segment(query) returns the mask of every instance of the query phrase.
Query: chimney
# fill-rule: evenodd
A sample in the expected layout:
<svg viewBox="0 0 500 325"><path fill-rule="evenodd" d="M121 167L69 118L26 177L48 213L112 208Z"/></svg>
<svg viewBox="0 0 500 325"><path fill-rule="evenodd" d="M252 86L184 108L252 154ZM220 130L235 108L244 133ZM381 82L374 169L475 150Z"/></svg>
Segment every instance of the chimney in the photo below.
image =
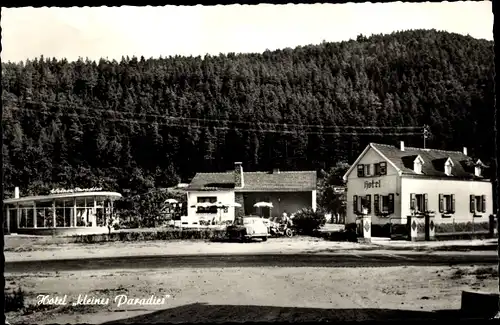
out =
<svg viewBox="0 0 500 325"><path fill-rule="evenodd" d="M242 166L242 162L235 162L234 165L234 178L235 186L236 188L240 188L244 187L244 175Z"/></svg>
<svg viewBox="0 0 500 325"><path fill-rule="evenodd" d="M405 151L404 141L400 141L400 149L401 151Z"/></svg>
<svg viewBox="0 0 500 325"><path fill-rule="evenodd" d="M278 168L274 168L272 173L275 174L279 174L280 173L280 169Z"/></svg>
<svg viewBox="0 0 500 325"><path fill-rule="evenodd" d="M15 187L14 192L14 198L17 199L20 197L19 187Z"/></svg>
<svg viewBox="0 0 500 325"><path fill-rule="evenodd" d="M463 147L463 153L466 157L467 155L467 147Z"/></svg>

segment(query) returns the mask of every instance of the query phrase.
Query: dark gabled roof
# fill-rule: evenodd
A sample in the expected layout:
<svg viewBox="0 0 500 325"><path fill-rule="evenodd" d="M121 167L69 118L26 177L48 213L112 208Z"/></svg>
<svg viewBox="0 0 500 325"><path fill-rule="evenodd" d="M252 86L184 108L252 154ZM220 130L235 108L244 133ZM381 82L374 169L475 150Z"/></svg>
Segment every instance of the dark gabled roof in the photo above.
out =
<svg viewBox="0 0 500 325"><path fill-rule="evenodd" d="M295 191L309 191L316 190L317 178L315 171L280 171L279 173L257 172L243 172L244 182L244 187L235 189L237 192L280 191L284 191L288 192ZM223 173L197 173L186 190L221 190L235 187L233 171Z"/></svg>
<svg viewBox="0 0 500 325"><path fill-rule="evenodd" d="M484 178L474 176L474 167L475 163L472 158L459 151L449 151L434 149L428 149L409 147L405 147L404 152L394 146L383 144L370 143L370 145L376 149L388 159L399 169L406 175L417 175L413 169L413 162L418 155L421 157L424 162L422 166L422 175L424 176L453 178L480 179ZM444 171L444 165L448 158L453 162L452 172L452 176L447 176Z"/></svg>
<svg viewBox="0 0 500 325"><path fill-rule="evenodd" d="M403 163L403 164L406 168L413 169L415 160L418 156L419 155L408 155L410 156L405 156L401 158Z"/></svg>

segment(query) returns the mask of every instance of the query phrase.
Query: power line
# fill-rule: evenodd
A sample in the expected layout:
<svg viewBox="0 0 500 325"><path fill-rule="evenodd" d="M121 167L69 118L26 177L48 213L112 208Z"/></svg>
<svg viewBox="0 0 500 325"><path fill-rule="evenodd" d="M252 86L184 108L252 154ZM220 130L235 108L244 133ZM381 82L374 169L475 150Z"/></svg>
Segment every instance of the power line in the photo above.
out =
<svg viewBox="0 0 500 325"><path fill-rule="evenodd" d="M171 122L167 123L163 122L127 119L105 118L108 122L115 122L134 123L151 125L153 123L164 126L169 127L204 129L225 130L229 131L236 130L258 133L268 133L291 134L300 134L302 133L312 135L351 135L355 136L368 135L374 136L378 135L385 136L411 136L416 135L421 136L422 132L377 132L377 131L365 133L355 132L329 132L307 131L306 130L296 131L269 129L242 128L236 127L222 127L216 126L176 124ZM38 110L26 108L10 108L13 110L17 110L30 111L41 114L57 115L57 112L46 112ZM65 113L64 116L92 119L102 119L102 117L95 117L72 113ZM373 127L374 130L377 127Z"/></svg>
<svg viewBox="0 0 500 325"><path fill-rule="evenodd" d="M25 101L29 104L42 105L47 104L61 108L83 110L88 110L98 112L102 112L110 114L117 114L146 117L151 117L153 118L182 121L205 122L230 123L238 124L259 125L276 126L302 128L316 128L351 129L377 129L400 130L422 130L423 126L328 126L304 124L290 123L259 122L217 119L205 118L183 117L166 116L158 114L128 112L124 112L101 108L92 108L75 105L64 105L54 102L48 102L50 103L35 101ZM23 110L29 110L29 108L16 108Z"/></svg>

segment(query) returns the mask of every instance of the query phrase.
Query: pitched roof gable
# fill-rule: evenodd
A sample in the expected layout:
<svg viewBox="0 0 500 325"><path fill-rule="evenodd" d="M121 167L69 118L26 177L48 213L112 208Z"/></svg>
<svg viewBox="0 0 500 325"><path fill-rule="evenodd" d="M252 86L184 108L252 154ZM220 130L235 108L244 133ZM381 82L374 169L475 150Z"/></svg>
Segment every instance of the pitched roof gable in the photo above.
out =
<svg viewBox="0 0 500 325"><path fill-rule="evenodd" d="M371 145L376 148L395 165L400 169L402 174L411 175L415 175L416 174L413 169L413 160L418 156L420 156L424 162L422 166L422 176L445 177L452 178L454 177L463 178L478 179L466 166L472 162L473 164L472 158L471 158L460 151L450 151L434 149L428 149L409 147L405 147L405 151L402 151L397 147L389 145L372 143ZM448 160L449 158L453 165L452 176L446 176L444 169L445 164Z"/></svg>
<svg viewBox="0 0 500 325"><path fill-rule="evenodd" d="M235 190L241 192L276 191L309 191L316 190L317 180L317 176L315 171L280 171L279 173L257 172L244 172L244 187L240 189ZM234 172L226 172L224 173L197 173L186 190L221 190L230 188L234 189Z"/></svg>
<svg viewBox="0 0 500 325"><path fill-rule="evenodd" d="M399 172L399 168L389 159L380 151L374 146L373 147L373 143L370 143L363 151L358 157L356 160L347 171L343 176L344 181L346 181L351 172L355 169L359 162L367 152L371 149L372 149L376 152L385 160L390 164Z"/></svg>

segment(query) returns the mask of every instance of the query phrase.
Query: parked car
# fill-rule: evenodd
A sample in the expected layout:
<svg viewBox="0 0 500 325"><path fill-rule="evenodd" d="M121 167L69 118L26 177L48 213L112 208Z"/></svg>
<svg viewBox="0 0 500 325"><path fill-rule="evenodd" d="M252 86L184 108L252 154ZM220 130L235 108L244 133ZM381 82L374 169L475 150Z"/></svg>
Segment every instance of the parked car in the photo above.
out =
<svg viewBox="0 0 500 325"><path fill-rule="evenodd" d="M234 239L245 240L249 240L255 238L260 238L265 242L269 236L268 228L265 223L263 218L251 216L247 216L242 218L237 218L233 224L227 227L227 233L230 238Z"/></svg>

